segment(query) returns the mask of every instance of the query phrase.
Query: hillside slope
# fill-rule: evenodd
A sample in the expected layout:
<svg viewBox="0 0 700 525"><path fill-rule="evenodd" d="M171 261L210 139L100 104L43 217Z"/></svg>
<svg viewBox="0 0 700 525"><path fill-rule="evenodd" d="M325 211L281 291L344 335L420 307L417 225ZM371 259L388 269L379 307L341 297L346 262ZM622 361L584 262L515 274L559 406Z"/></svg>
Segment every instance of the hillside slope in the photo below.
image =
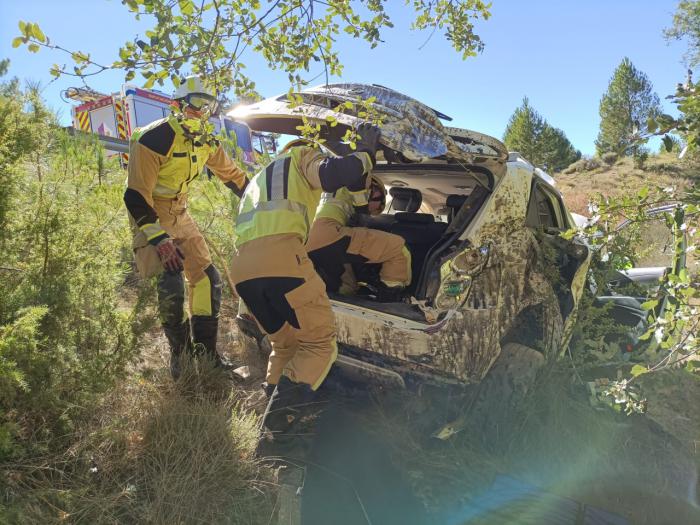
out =
<svg viewBox="0 0 700 525"><path fill-rule="evenodd" d="M696 160L679 160L674 153L649 157L642 170L633 166L632 158L623 158L610 167L599 161L597 167L588 166L589 169L568 173L575 165L560 173L554 175L558 188L562 193L564 200L571 211L587 215L587 204L599 194L608 197L620 196L637 192L645 185L668 187L686 188L700 182L700 162ZM575 164L583 168L583 161ZM595 158L589 164L596 164Z"/></svg>

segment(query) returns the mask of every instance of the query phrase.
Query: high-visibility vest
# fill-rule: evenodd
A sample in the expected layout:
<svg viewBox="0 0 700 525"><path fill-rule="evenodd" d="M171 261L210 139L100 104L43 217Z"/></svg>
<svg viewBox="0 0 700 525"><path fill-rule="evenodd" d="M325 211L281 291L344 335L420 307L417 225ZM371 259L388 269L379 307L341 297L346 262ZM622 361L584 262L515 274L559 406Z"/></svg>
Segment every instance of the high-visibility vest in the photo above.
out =
<svg viewBox="0 0 700 525"><path fill-rule="evenodd" d="M325 218L333 220L343 226L346 226L355 211L355 200L352 193L347 188L343 187L334 193L323 193L316 214L315 219Z"/></svg>
<svg viewBox="0 0 700 525"><path fill-rule="evenodd" d="M239 246L248 241L267 236L288 233L297 234L305 243L322 193L320 189L313 189L299 168L301 155L306 147L294 147L274 161L253 177L246 189L241 200L235 228L236 238L235 245Z"/></svg>
<svg viewBox="0 0 700 525"><path fill-rule="evenodd" d="M163 119L158 120L142 128L136 128L131 137L131 142L138 141L143 134L166 121L175 133L172 145L165 154L168 158L160 168L156 185L153 190L152 195L157 198L175 198L188 192L189 186L194 179L202 172L209 157L216 152L218 144L201 143L196 140L187 138L184 130L173 114Z"/></svg>

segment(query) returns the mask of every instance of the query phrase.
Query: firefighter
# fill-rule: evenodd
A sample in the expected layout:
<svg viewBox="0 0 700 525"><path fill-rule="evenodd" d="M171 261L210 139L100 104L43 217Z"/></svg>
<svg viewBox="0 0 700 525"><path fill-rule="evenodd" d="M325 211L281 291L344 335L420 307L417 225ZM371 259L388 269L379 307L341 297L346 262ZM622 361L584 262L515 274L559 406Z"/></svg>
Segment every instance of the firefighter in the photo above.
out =
<svg viewBox="0 0 700 525"><path fill-rule="evenodd" d="M223 364L216 350L218 322L222 283L219 273L213 264L206 242L187 210L188 188L206 167L237 195L241 196L248 180L243 171L235 165L218 142L208 131L208 118L217 113L218 105L215 94L206 88L199 77L192 76L185 79L172 95L177 108L169 116L134 131L130 141L127 188L124 197L134 235L134 249L137 268L143 278L159 274L157 287L160 319L171 350L170 371L176 381L181 373L181 356L186 352L196 355L202 353L212 358L216 367ZM185 280L187 285L189 318L185 310Z"/></svg>
<svg viewBox="0 0 700 525"><path fill-rule="evenodd" d="M312 402L337 356L335 323L325 284L314 269L305 248L309 230L322 192L334 192L343 187L361 196L366 193L379 139L379 129L367 123L358 126L357 150L343 157L328 155L312 144L295 142L288 145L279 157L253 177L242 197L236 222L236 251L233 258L232 277L238 294L263 330L268 334L272 349L267 369L281 369L279 380L268 385L270 397L262 424L270 433L272 440L261 439L258 453L265 455L266 442L278 453L287 445L295 449L299 442L293 439L291 430L302 420L308 421L314 412Z"/></svg>
<svg viewBox="0 0 700 525"><path fill-rule="evenodd" d="M351 264L373 263L381 265L379 277L381 282L376 291L377 299L386 303L400 300L405 287L409 285L411 280L411 256L403 238L397 235L382 231L360 227L349 226L357 213L367 212L371 215L378 215L383 212L386 202L386 191L382 182L373 175L370 186L368 205L354 203L352 194L343 187L333 194L325 193L322 197L306 246L307 251L316 269L326 283L327 291L350 295L356 292L357 286Z"/></svg>

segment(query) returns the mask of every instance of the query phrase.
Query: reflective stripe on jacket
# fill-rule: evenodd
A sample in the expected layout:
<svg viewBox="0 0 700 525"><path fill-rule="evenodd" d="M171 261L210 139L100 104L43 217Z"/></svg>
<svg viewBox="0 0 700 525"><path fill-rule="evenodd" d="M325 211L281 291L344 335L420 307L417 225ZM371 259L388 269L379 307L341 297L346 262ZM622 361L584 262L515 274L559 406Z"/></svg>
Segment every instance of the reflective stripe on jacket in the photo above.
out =
<svg viewBox="0 0 700 525"><path fill-rule="evenodd" d="M321 193L321 188L314 189L299 168L300 158L303 148L292 148L289 153L275 160L251 180L241 201L235 229L237 237L236 245L265 236L288 233L298 234L305 242Z"/></svg>

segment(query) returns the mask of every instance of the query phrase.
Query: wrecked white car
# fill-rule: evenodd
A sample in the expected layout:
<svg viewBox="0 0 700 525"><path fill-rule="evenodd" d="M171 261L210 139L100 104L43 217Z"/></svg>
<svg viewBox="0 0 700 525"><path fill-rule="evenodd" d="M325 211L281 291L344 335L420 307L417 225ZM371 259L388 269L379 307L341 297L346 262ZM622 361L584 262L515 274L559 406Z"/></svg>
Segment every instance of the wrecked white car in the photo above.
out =
<svg viewBox="0 0 700 525"><path fill-rule="evenodd" d="M332 117L342 126L354 126L361 120L352 110L339 113L333 109L345 103L374 98L372 109L382 115L382 147L374 173L383 181L391 197L384 215L369 218L361 225L402 235L412 255L413 279L409 287L411 302L379 303L370 295L330 296L336 316L340 356L338 364L355 373L404 385L411 382L447 384L476 383L483 379L501 355L529 351L545 359L554 358L567 348L590 260L589 248L579 239L566 240L559 235L575 225L558 192L524 159L509 155L504 145L494 138L470 130L447 127L443 123L451 118L391 89L373 85L337 84L299 92L296 106L291 108L285 95L235 109L229 114L257 131L294 135L303 115L313 124L327 125L327 117ZM243 312L237 320L244 333L259 340L263 338L253 320ZM358 276L371 275L371 268L355 268Z"/></svg>

